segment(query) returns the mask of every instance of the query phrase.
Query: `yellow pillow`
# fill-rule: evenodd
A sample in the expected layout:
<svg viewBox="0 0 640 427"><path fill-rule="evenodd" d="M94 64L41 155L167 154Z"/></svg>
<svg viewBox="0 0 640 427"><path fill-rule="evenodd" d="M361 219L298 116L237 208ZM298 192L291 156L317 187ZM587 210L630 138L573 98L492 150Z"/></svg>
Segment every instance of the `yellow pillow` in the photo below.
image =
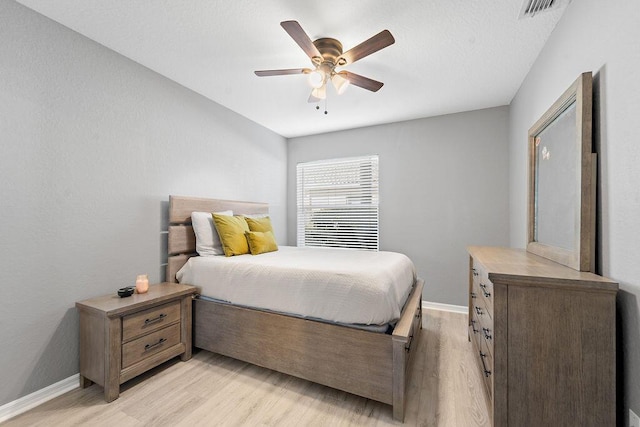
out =
<svg viewBox="0 0 640 427"><path fill-rule="evenodd" d="M272 224L269 217L258 218L244 217L247 223L250 231L262 232L266 232L268 231L273 232Z"/></svg>
<svg viewBox="0 0 640 427"><path fill-rule="evenodd" d="M270 231L263 232L251 231L246 231L245 235L252 255L256 255L269 252L277 251L278 249L274 234Z"/></svg>
<svg viewBox="0 0 640 427"><path fill-rule="evenodd" d="M234 255L249 254L249 249L247 240L244 233L249 231L248 225L242 216L235 216L221 215L213 213L212 215L215 226L220 238L225 256L229 257Z"/></svg>

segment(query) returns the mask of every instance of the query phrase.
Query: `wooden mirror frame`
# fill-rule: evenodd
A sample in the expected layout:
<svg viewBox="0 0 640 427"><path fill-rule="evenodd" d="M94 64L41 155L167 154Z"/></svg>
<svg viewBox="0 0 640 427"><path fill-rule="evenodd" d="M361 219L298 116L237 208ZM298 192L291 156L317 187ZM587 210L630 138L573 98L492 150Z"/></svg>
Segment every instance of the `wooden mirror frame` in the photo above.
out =
<svg viewBox="0 0 640 427"><path fill-rule="evenodd" d="M541 256L580 271L595 271L595 224L596 154L592 153L592 72L587 72L580 75L577 79L529 130L528 134L529 154L528 237L527 251ZM579 188L575 209L575 231L573 235L573 249L567 249L536 241L536 202L537 174L536 170L537 160L536 137L550 125L575 102L576 108L575 140L566 142L575 145L575 155L578 159L577 168L576 184Z"/></svg>

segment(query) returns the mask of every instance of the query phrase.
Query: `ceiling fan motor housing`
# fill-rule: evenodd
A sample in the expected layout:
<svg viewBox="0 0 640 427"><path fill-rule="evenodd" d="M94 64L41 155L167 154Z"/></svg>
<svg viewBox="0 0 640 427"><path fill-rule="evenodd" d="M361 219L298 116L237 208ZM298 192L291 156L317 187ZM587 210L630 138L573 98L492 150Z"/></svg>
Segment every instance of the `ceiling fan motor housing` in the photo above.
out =
<svg viewBox="0 0 640 427"><path fill-rule="evenodd" d="M314 45L322 55L322 59L316 57L312 58L313 62L317 65L324 62L330 63L332 68L338 65L342 66L346 64L345 59L340 58L343 52L343 46L339 40L332 38L320 38L312 42Z"/></svg>

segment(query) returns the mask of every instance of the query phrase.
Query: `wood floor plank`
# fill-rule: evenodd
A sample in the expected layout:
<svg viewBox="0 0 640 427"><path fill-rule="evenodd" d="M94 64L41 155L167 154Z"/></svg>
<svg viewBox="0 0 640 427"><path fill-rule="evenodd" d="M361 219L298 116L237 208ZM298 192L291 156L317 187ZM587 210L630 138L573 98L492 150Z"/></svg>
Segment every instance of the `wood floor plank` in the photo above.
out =
<svg viewBox="0 0 640 427"><path fill-rule="evenodd" d="M356 426L398 426L403 424L393 420L391 406L205 351L196 351L188 362L170 361L124 384L119 399L108 404L104 401L102 388L96 385L71 391L4 423L2 427L43 426L179 426L190 427L207 425L240 426L294 426L307 425ZM482 427L490 425L482 388L482 379L473 358L471 346L467 339L467 315L431 310L424 310L422 335L408 386L405 426L447 426Z"/></svg>

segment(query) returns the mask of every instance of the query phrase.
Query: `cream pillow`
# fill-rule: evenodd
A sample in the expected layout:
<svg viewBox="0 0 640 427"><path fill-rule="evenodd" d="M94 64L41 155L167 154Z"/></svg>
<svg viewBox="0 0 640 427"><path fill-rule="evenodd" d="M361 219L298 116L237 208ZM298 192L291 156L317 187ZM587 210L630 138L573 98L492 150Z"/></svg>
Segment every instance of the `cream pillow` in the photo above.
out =
<svg viewBox="0 0 640 427"><path fill-rule="evenodd" d="M213 223L212 213L208 212L192 212L191 216L194 232L196 239L196 250L200 256L205 256L224 255L224 253L220 239ZM230 210L217 212L216 214L232 216L233 212Z"/></svg>
<svg viewBox="0 0 640 427"><path fill-rule="evenodd" d="M234 216L220 215L215 213L211 215L221 241L225 256L229 257L236 255L249 254L249 249L245 232L250 231L246 222L242 216Z"/></svg>

